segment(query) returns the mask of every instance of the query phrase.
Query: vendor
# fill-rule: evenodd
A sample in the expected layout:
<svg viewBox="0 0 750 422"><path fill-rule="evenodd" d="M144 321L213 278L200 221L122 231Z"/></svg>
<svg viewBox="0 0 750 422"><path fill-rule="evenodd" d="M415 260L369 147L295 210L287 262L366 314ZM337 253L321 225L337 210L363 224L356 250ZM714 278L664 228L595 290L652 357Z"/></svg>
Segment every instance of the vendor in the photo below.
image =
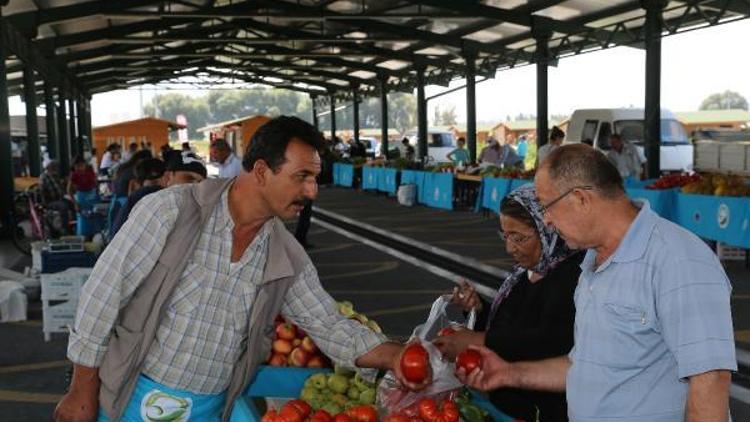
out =
<svg viewBox="0 0 750 422"><path fill-rule="evenodd" d="M454 293L453 301L468 310L475 308L480 312L475 331L461 330L452 335L438 338L434 343L447 358L453 358L470 344L485 345L509 361L535 360L558 356L569 352L573 344L574 308L573 294L580 271L579 265L583 255L570 250L554 230L544 224L541 204L537 201L533 184L527 184L514 191L502 201L500 212L500 222L507 251L516 262L509 276L505 279L491 303L483 301L469 284L464 282ZM497 408L515 418L529 421L534 420L546 421L567 421L567 407L564 394L514 389L497 389L490 392L490 399Z"/></svg>
<svg viewBox="0 0 750 422"><path fill-rule="evenodd" d="M513 148L507 145L503 146L493 137L488 138L488 145L484 148L482 150L478 158L479 163L495 166L508 168L513 167L523 168L523 162L513 149Z"/></svg>
<svg viewBox="0 0 750 422"><path fill-rule="evenodd" d="M303 329L324 353L341 366L390 370L405 387L418 390L430 382L429 376L419 386L404 379L399 364L404 347L339 314L336 303L323 289L312 261L281 222L295 217L302 209L306 200L315 199L318 190L316 179L321 167L319 152L325 143L314 127L298 118L282 116L269 121L258 129L242 160L243 170L235 179L210 179L198 184L177 186L144 196L97 262L81 293L76 319L70 334L67 357L75 364L71 387L55 409L55 421L88 420L141 420L142 408L157 399L183 403L192 421L229 420L234 402L249 384L259 363L268 356L271 344L267 332L279 312ZM175 284L174 291L161 291L163 283ZM165 305L154 310L154 300ZM197 243L186 242L195 234Z"/></svg>

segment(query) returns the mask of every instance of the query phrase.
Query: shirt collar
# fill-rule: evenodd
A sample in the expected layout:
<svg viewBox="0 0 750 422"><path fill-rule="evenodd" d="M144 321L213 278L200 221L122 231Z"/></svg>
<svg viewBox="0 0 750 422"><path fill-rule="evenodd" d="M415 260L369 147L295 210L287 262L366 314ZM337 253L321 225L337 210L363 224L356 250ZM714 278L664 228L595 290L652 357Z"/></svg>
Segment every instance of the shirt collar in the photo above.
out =
<svg viewBox="0 0 750 422"><path fill-rule="evenodd" d="M218 203L218 213L216 217L216 224L214 224L214 232L218 233L224 230L232 231L234 227L234 222L229 211L228 197L231 186L223 192L220 200ZM265 222L257 234L251 245L262 245L269 236L270 231L273 224L273 218L272 218Z"/></svg>

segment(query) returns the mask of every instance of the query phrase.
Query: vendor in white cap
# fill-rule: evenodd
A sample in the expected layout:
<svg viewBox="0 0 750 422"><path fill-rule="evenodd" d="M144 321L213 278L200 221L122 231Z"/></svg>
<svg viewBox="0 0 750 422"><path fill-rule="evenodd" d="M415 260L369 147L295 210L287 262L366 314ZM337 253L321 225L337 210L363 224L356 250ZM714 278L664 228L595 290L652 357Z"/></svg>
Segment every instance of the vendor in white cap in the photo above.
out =
<svg viewBox="0 0 750 422"><path fill-rule="evenodd" d="M481 164L497 166L498 167L523 167L523 162L512 147L500 145L498 141L493 137L489 137L487 146L481 151L478 159Z"/></svg>

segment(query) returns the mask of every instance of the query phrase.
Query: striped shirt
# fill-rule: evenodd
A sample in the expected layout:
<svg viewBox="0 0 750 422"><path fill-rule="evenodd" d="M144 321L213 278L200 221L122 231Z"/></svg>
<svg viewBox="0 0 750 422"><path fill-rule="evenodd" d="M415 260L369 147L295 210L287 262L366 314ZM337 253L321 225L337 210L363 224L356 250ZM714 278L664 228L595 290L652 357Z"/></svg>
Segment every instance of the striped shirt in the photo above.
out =
<svg viewBox="0 0 750 422"><path fill-rule="evenodd" d="M247 335L250 310L261 282L267 256L270 231L274 220L267 221L237 263L231 264L233 222L229 214L227 190L203 227L197 246L172 296L145 361L143 373L156 381L169 387L201 394L215 394L224 391L229 384L233 368L244 346ZM125 306L136 289L154 267L177 217L186 186L177 186L147 196L140 201L125 224L101 256L82 291L75 324L71 331L67 356L75 363L90 367L100 367L111 331L120 309ZM287 292L281 311L311 336L324 353L340 364L353 367L355 360L386 340L356 322L339 316L334 300L322 289L313 263L309 261Z"/></svg>

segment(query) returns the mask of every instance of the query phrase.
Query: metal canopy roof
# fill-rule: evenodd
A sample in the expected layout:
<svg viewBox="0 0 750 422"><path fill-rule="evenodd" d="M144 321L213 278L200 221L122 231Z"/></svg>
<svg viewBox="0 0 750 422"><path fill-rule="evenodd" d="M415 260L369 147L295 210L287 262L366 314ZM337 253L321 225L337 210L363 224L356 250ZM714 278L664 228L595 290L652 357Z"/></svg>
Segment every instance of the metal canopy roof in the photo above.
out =
<svg viewBox="0 0 750 422"><path fill-rule="evenodd" d="M2 33L12 55L7 62L10 94L21 93L23 62L32 59L35 70L48 80L84 96L138 85L163 83L190 78L196 85L235 81L261 84L348 99L356 89L361 96L378 94L382 80L390 90L409 91L415 86L417 69L424 69L426 83L446 85L453 79L463 77L466 60L475 60L477 74L493 78L495 71L545 60L553 62L562 57L620 45L640 46L644 37L645 12L639 0L271 0L176 0L170 1L138 0L12 0L1 9L5 22ZM687 0L665 2L663 17L667 34L744 18L750 15L750 3L743 0ZM549 40L549 55L546 59L537 53L537 43Z"/></svg>

